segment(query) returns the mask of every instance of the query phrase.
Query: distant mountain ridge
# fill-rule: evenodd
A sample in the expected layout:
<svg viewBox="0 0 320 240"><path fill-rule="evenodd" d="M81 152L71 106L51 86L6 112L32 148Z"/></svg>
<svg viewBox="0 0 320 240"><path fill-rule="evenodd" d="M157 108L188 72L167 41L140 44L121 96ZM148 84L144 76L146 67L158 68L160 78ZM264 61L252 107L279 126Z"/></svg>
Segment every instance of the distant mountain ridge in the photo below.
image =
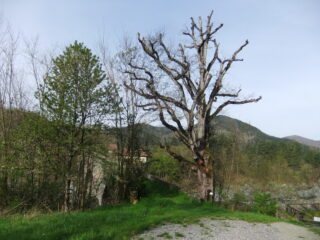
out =
<svg viewBox="0 0 320 240"><path fill-rule="evenodd" d="M309 166L320 168L320 148L316 147L318 142L308 139L300 137L288 138L280 138L268 135L257 128L251 125L236 119L221 115L216 117L212 123L212 130L215 137L210 140L212 148L215 140L218 147L224 148L224 154L230 154L233 150L231 149L238 149L238 153L243 157L245 164L249 164L243 170L250 168L257 170L259 168L263 173L265 170L264 168L270 167L269 171L274 171L270 168L277 168L279 161L295 171L297 171L305 164L310 164ZM157 145L162 142L168 143L172 146L178 147L183 145L174 135L172 132L164 127L157 127L149 125L144 125L141 132L141 145L147 147ZM231 154L228 158L232 158ZM236 148L234 144L238 145Z"/></svg>
<svg viewBox="0 0 320 240"><path fill-rule="evenodd" d="M263 132L257 128L247 123L240 121L240 120L223 115L219 115L214 119L212 131L219 135L236 135L241 138L244 143L248 143L252 141L262 140L277 141L293 141L315 149L315 148L320 150L320 141L317 141L295 135L282 138L275 137L267 134ZM173 133L165 127L148 125L146 124L144 127L143 135L155 136L159 139L153 139L152 143L158 142L162 138L169 138L173 136Z"/></svg>
<svg viewBox="0 0 320 240"><path fill-rule="evenodd" d="M291 135L293 136L288 136L284 138L287 139L295 141L299 143L313 148L320 149L320 141L318 141L310 139L296 135Z"/></svg>
<svg viewBox="0 0 320 240"><path fill-rule="evenodd" d="M277 138L272 136L271 136L263 132L257 128L249 124L233 118L222 115L218 115L214 120L213 125L214 129L212 130L217 134L233 135L237 135L239 137L245 142L250 142L250 141L259 139L260 140L273 140Z"/></svg>

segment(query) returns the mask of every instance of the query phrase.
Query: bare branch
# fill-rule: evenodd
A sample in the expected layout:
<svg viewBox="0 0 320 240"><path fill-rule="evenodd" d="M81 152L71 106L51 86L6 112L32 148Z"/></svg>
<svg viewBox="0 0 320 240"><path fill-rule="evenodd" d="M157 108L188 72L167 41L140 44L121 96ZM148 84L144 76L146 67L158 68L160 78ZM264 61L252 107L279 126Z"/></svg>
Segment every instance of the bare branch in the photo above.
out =
<svg viewBox="0 0 320 240"><path fill-rule="evenodd" d="M168 145L161 144L160 147L166 150L173 158L182 163L185 163L192 166L197 166L197 164L184 158L184 157L172 151Z"/></svg>
<svg viewBox="0 0 320 240"><path fill-rule="evenodd" d="M252 99L248 99L240 101L235 101L229 100L220 105L211 116L211 118L212 118L218 115L222 110L222 109L228 105L233 104L244 104L257 102L261 100L262 99L261 95L260 97Z"/></svg>
<svg viewBox="0 0 320 240"><path fill-rule="evenodd" d="M261 97L257 98L238 100L241 91L225 90L223 81L226 74L234 62L243 61L238 55L250 43L246 41L228 58L224 59L219 56L220 46L215 38L215 34L223 27L223 24L214 27L212 21L213 11L207 16L205 24L200 16L197 22L192 17L190 28L182 33L190 41L185 45L179 44L176 49L170 49L164 40L164 35L161 33L148 38L143 38L138 33L138 45L135 49L142 50L130 56L124 72L130 78L131 82L139 82L139 86L132 84L124 84L128 89L145 98L146 102L138 106L151 111L158 111L161 123L175 134L183 144L189 148L192 152L195 163L199 172L199 176L208 175L208 161L205 156L205 151L208 146L208 141L211 133L210 126L211 120L220 113L222 109L228 105L237 104L245 104L259 101ZM171 155L178 160L181 158L171 152ZM210 48L213 48L213 55L209 54ZM176 92L169 94L168 88ZM218 101L221 105L215 106ZM211 114L212 109L216 110ZM165 86L165 90L160 88Z"/></svg>

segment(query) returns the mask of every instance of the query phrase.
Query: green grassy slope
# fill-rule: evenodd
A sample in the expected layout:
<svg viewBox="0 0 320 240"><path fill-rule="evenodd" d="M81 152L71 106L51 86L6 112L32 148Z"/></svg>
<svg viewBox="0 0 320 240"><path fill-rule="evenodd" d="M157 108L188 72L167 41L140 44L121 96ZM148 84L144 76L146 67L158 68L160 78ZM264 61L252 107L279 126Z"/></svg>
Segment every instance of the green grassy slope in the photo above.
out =
<svg viewBox="0 0 320 240"><path fill-rule="evenodd" d="M211 203L201 203L194 201L182 193L166 190L166 186L158 184L150 184L149 181L146 185L147 196L143 197L139 203L135 205L124 204L116 206L101 207L95 210L83 212L63 213L58 213L42 215L34 217L26 216L15 216L0 219L0 239L13 240L33 240L37 239L46 240L58 240L65 239L76 240L111 239L128 239L134 235L157 225L166 222L184 223L195 222L201 217L226 218L232 218L258 222L272 222L278 220L272 217L253 213L243 212L233 212L224 209Z"/></svg>

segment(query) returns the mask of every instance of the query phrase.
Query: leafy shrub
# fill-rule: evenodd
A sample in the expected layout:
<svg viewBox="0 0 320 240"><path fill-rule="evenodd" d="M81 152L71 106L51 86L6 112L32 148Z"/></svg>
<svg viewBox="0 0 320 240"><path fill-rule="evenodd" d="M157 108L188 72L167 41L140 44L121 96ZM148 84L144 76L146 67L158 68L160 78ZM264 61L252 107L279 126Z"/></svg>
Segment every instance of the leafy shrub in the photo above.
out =
<svg viewBox="0 0 320 240"><path fill-rule="evenodd" d="M271 197L270 193L255 193L254 198L253 211L264 214L275 216L277 208L277 204L276 200L272 200Z"/></svg>
<svg viewBox="0 0 320 240"><path fill-rule="evenodd" d="M165 179L170 181L171 182L179 182L181 179L181 171L180 164L174 159L170 156L162 149L158 148L154 148L153 151L152 158L149 160L147 170L149 173L162 179Z"/></svg>
<svg viewBox="0 0 320 240"><path fill-rule="evenodd" d="M236 209L238 209L243 207L247 201L247 199L246 195L242 192L238 192L234 193L234 194L231 200L231 202L232 206ZM243 209L239 209L241 210Z"/></svg>

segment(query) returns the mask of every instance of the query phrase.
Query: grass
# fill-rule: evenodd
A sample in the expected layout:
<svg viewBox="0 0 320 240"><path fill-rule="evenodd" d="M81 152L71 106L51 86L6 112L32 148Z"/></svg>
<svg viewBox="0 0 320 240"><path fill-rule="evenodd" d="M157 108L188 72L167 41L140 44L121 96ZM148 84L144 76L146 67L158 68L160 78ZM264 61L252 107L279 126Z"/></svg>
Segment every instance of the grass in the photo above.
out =
<svg viewBox="0 0 320 240"><path fill-rule="evenodd" d="M116 206L109 206L98 208L94 210L82 212L60 213L56 213L34 216L33 217L20 215L3 218L0 218L0 239L13 240L33 240L37 239L46 240L59 240L63 239L74 240L89 240L112 239L121 240L128 239L134 235L148 229L165 222L170 222L184 224L192 223L203 217L208 217L218 219L239 219L254 222L270 222L279 221L276 218L255 213L230 211L211 203L200 203L191 199L185 195L174 191L166 190L164 185L158 184L152 184L148 182L145 188L149 195L145 195L137 205L123 204Z"/></svg>
<svg viewBox="0 0 320 240"><path fill-rule="evenodd" d="M320 211L318 210L306 210L305 212L307 215L305 217L306 220L308 220L312 221L314 216L319 217L320 217Z"/></svg>
<svg viewBox="0 0 320 240"><path fill-rule="evenodd" d="M168 239L172 239L173 238L169 233L165 232L165 233L160 234L157 236L163 238Z"/></svg>
<svg viewBox="0 0 320 240"><path fill-rule="evenodd" d="M183 234L179 232L175 232L175 237L177 238L181 238L185 236Z"/></svg>

